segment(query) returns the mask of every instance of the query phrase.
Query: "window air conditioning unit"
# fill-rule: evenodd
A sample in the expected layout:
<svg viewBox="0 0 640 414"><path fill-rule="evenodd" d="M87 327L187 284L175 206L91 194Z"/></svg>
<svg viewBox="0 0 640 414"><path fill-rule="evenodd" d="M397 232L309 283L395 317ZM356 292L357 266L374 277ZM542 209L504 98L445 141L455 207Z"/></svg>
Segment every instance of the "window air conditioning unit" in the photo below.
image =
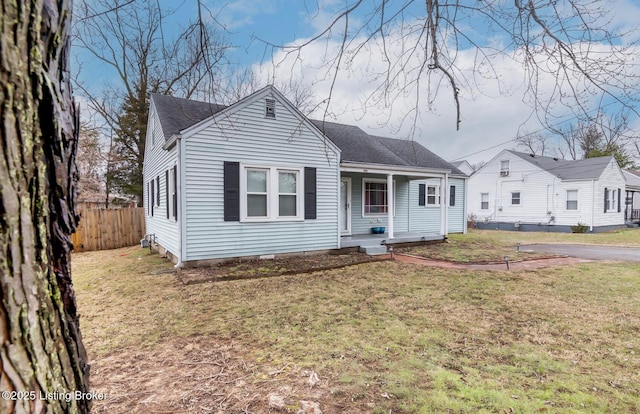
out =
<svg viewBox="0 0 640 414"><path fill-rule="evenodd" d="M509 176L509 171L508 170L504 170L500 171L500 177L505 177Z"/></svg>

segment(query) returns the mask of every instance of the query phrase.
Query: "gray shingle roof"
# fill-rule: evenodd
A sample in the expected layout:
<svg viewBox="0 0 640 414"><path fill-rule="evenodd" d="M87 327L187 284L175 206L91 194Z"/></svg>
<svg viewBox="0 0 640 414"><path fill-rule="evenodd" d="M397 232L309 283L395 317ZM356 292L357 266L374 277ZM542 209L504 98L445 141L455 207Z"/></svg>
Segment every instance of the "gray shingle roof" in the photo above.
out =
<svg viewBox="0 0 640 414"><path fill-rule="evenodd" d="M623 175L624 175L627 187L630 187L634 189L640 189L640 171L627 170L623 170Z"/></svg>
<svg viewBox="0 0 640 414"><path fill-rule="evenodd" d="M449 170L456 175L466 176L464 173L420 144L415 141L389 138L369 135L360 128L355 126L316 120L310 120L321 131L335 144L341 149L341 161L399 166Z"/></svg>
<svg viewBox="0 0 640 414"><path fill-rule="evenodd" d="M613 157L611 156L598 157L579 160L567 160L559 158L555 158L542 156L532 156L532 154L513 151L508 151L511 153L533 164L563 180L571 180L596 179L600 177L606 167L610 162Z"/></svg>
<svg viewBox="0 0 640 414"><path fill-rule="evenodd" d="M384 165L449 170L455 175L466 176L463 172L415 141L396 139L374 136L368 134L356 126L313 120L309 120L341 150L341 161ZM210 117L226 107L221 105L183 99L165 95L151 94L159 117L165 140L169 140L171 136Z"/></svg>
<svg viewBox="0 0 640 414"><path fill-rule="evenodd" d="M172 135L210 117L214 114L225 108L225 106L216 104L184 99L166 95L156 94L151 94L157 110L164 135L165 140L169 140Z"/></svg>

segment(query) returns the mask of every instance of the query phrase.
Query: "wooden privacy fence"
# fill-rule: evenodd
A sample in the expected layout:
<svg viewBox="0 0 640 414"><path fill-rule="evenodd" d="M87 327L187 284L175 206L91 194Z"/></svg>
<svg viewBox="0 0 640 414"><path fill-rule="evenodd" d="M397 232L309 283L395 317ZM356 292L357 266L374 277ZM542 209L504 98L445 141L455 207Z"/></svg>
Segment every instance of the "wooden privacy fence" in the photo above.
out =
<svg viewBox="0 0 640 414"><path fill-rule="evenodd" d="M74 247L74 252L101 250L112 249L139 244L145 233L144 208L125 208L121 209L92 209L80 211L81 217L80 223L77 230L71 237Z"/></svg>

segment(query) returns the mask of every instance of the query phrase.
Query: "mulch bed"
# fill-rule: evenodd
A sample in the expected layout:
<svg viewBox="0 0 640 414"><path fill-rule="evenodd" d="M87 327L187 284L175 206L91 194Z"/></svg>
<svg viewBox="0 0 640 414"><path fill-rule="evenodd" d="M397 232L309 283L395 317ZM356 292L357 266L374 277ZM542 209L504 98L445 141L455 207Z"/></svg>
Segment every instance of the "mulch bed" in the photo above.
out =
<svg viewBox="0 0 640 414"><path fill-rule="evenodd" d="M305 273L335 269L358 264L379 261L389 260L389 255L370 256L363 253L354 252L346 254L305 255L259 260L246 260L223 263L205 267L179 269L176 276L183 284L188 285L210 282L241 280Z"/></svg>

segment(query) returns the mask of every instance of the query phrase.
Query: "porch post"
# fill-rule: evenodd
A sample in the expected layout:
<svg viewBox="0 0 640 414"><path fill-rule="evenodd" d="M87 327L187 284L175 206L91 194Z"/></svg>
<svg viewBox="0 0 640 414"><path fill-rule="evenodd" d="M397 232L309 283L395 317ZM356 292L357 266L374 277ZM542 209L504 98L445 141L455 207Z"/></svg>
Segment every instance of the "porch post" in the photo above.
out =
<svg viewBox="0 0 640 414"><path fill-rule="evenodd" d="M443 224L444 232L444 236L448 235L449 227L449 210L448 212L450 192L448 177L448 174L445 174L443 181L444 185L444 191L441 192L444 194L444 202L441 202L441 208L443 209L444 225Z"/></svg>
<svg viewBox="0 0 640 414"><path fill-rule="evenodd" d="M440 201L440 235L446 235L446 202L447 204L446 195L447 194L446 187L446 180L444 177L440 179L440 195L439 193Z"/></svg>
<svg viewBox="0 0 640 414"><path fill-rule="evenodd" d="M393 240L394 236L393 215L395 201L393 195L393 174L387 174L387 189L388 221L388 238Z"/></svg>

